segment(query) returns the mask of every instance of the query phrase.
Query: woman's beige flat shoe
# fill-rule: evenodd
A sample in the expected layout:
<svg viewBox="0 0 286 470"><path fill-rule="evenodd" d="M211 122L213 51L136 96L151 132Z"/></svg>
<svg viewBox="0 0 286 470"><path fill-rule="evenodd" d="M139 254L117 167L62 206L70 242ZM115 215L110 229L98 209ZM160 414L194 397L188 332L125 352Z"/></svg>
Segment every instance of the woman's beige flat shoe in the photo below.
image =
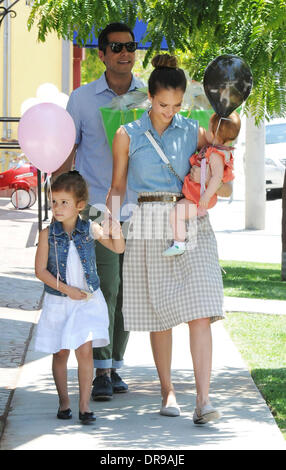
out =
<svg viewBox="0 0 286 470"><path fill-rule="evenodd" d="M193 419L194 423L197 424L205 424L211 421L215 421L221 417L220 413L211 405L209 404L201 408L196 408L194 412Z"/></svg>
<svg viewBox="0 0 286 470"><path fill-rule="evenodd" d="M160 414L164 416L174 417L179 416L180 416L180 409L178 405L176 404L175 404L171 406L164 406L162 405L160 410Z"/></svg>

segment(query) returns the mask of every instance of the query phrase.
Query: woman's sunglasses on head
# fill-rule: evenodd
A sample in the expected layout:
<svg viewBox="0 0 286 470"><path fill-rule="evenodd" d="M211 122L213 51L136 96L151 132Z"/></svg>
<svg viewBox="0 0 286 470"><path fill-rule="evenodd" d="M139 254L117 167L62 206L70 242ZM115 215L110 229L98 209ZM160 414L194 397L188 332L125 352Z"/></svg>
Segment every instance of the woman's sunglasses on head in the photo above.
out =
<svg viewBox="0 0 286 470"><path fill-rule="evenodd" d="M124 46L128 52L135 52L137 48L138 44L138 43L134 41L131 41L126 43L116 42L111 42L107 44L110 46L112 52L115 53L120 53L122 50Z"/></svg>

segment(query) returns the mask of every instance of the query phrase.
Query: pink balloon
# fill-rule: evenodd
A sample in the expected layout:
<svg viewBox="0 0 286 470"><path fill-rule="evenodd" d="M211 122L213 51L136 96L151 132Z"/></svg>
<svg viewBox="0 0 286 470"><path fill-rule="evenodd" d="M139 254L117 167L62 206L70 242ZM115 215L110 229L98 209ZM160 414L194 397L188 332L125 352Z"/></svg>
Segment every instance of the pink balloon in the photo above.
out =
<svg viewBox="0 0 286 470"><path fill-rule="evenodd" d="M18 139L21 147L26 156L34 166L43 172L47 173L51 173L57 170L64 162L72 151L75 142L76 132L73 120L69 113L61 107L53 103L40 103L30 108L25 112L20 120L18 128Z"/></svg>

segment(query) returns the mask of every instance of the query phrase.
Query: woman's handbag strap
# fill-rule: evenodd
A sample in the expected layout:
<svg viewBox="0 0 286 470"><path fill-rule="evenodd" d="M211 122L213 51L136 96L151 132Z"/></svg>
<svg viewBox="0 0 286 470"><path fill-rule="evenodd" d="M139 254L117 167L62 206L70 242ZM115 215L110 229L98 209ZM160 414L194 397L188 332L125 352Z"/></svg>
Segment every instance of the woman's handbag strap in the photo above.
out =
<svg viewBox="0 0 286 470"><path fill-rule="evenodd" d="M148 130L145 133L145 134L149 140L156 150L163 161L167 166L170 171L179 179L182 184L183 182L183 181L171 165L167 157L152 135Z"/></svg>

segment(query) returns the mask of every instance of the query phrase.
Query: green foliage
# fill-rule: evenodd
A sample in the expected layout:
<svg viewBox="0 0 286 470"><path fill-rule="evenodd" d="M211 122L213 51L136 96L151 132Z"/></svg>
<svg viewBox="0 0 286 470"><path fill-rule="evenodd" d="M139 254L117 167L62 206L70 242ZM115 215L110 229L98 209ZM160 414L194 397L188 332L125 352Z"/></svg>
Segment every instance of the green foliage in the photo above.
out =
<svg viewBox="0 0 286 470"><path fill-rule="evenodd" d="M285 35L286 19L286 3L282 0L241 0L237 2L230 0L222 0L220 4L218 21L210 24L208 29L202 28L198 31L194 31L190 39L192 46L184 61L184 65L189 69L191 74L198 80L202 79L205 66L215 57L222 54L236 54L245 60L252 70L254 82L253 90L247 101L246 110L257 116L257 122L264 117L269 118L274 115L281 116L286 115L286 39Z"/></svg>
<svg viewBox="0 0 286 470"><path fill-rule="evenodd" d="M153 54L160 49L161 40L165 37L170 51L175 51L181 56L184 66L195 79L201 80L206 66L215 57L222 54L235 54L244 59L252 69L254 84L253 90L247 101L246 111L256 116L257 122L264 117L286 116L286 0L211 0L138 0L34 0L28 24L29 29L36 23L38 28L38 39L43 42L50 31L56 31L59 36L72 40L74 29L78 32L78 44L82 45L89 39L93 26L96 34L111 21L125 22L133 27L137 17L148 23L147 34L145 40L153 42L144 59L144 68Z"/></svg>
<svg viewBox="0 0 286 470"><path fill-rule="evenodd" d="M28 22L29 30L37 20L38 39L43 42L50 31L56 31L59 37L72 40L75 29L78 34L78 45L82 46L85 43L91 38L92 29L94 28L96 35L106 25L111 22L118 21L127 22L132 28L135 25L137 10L136 2L126 2L126 0L34 0Z"/></svg>
<svg viewBox="0 0 286 470"><path fill-rule="evenodd" d="M197 32L205 29L210 21L218 21L218 9L220 0L214 0L211 2L207 0L138 0L139 9L138 16L148 24L147 31L146 41L152 41L152 46L148 50L145 58L144 67L153 53L160 51L160 47L163 37L165 37L169 49L172 53L176 50L187 51L192 47L191 36Z"/></svg>
<svg viewBox="0 0 286 470"><path fill-rule="evenodd" d="M81 70L81 84L83 85L91 82L98 79L102 74L105 70L105 66L98 56L98 49L88 48L85 54L85 59L82 63Z"/></svg>

